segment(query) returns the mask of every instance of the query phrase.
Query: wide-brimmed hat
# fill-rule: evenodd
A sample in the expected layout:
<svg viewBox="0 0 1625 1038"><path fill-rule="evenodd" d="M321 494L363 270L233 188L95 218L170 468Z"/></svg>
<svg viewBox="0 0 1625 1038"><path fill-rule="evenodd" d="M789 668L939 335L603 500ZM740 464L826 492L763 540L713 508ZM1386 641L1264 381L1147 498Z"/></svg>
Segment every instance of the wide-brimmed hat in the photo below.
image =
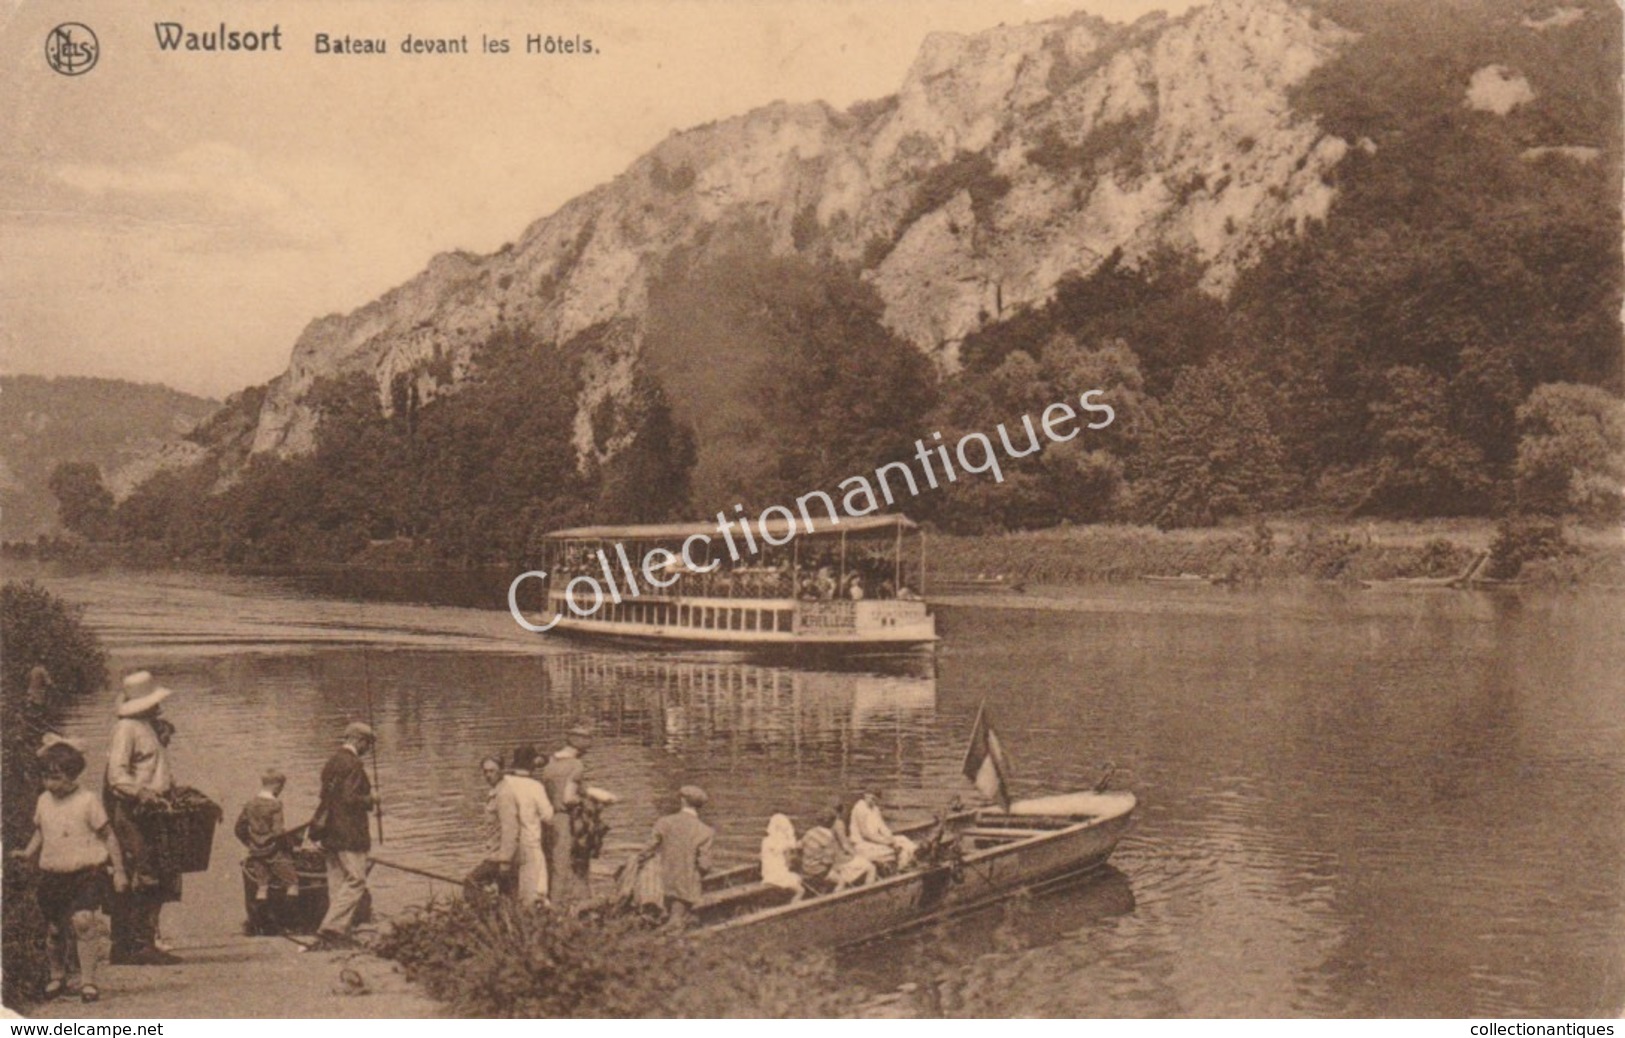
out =
<svg viewBox="0 0 1625 1038"><path fill-rule="evenodd" d="M118 718L129 718L138 716L152 710L173 694L170 689L154 685L152 673L143 670L132 673L124 678L116 708Z"/></svg>
<svg viewBox="0 0 1625 1038"><path fill-rule="evenodd" d="M376 740L375 732L371 726L362 722L349 722L344 731L344 738L348 739L364 737L368 739Z"/></svg>
<svg viewBox="0 0 1625 1038"><path fill-rule="evenodd" d="M680 796L687 802L697 807L702 806L707 802L708 796L702 788L695 785L684 785L679 791Z"/></svg>

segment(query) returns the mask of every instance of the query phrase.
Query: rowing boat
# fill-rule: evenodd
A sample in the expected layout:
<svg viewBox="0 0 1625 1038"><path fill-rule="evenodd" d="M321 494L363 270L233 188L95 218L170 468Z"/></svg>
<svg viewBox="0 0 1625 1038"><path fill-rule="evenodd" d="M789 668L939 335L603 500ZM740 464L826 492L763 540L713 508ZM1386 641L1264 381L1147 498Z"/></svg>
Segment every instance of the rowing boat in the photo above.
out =
<svg viewBox="0 0 1625 1038"><path fill-rule="evenodd" d="M911 839L956 848L927 864L844 891L784 902L791 894L760 881L759 865L740 867L709 876L697 915L703 937L726 940L730 947L756 951L847 945L879 937L933 918L979 908L1025 889L1077 877L1103 866L1128 828L1137 801L1132 793L1088 791L1016 801L1006 810L991 808L957 812L943 819L897 830Z"/></svg>

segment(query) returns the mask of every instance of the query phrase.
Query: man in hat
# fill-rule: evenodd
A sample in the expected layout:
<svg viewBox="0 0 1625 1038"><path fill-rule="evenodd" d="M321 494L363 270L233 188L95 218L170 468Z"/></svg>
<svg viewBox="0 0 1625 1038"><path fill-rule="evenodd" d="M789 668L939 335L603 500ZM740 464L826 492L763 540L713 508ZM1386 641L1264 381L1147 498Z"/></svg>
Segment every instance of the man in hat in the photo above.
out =
<svg viewBox="0 0 1625 1038"><path fill-rule="evenodd" d="M152 810L174 787L164 739L159 730L174 731L167 723L160 720L161 704L172 694L170 690L156 685L149 671L131 673L123 680L116 709L117 718L110 743L104 799L125 860L130 890L115 899L112 914L112 963L135 965L170 965L181 961L156 946L162 904L181 899L180 874L168 871L155 853Z"/></svg>
<svg viewBox="0 0 1625 1038"><path fill-rule="evenodd" d="M539 776L554 811L544 836L552 903L559 908L567 908L577 899L578 875L574 867L575 847L573 828L584 807L585 785L583 754L591 745L590 733L584 727L575 727L568 733L565 746L554 753Z"/></svg>
<svg viewBox="0 0 1625 1038"><path fill-rule="evenodd" d="M313 949L330 950L349 946L357 913L367 893L368 853L371 847L369 815L378 807L362 758L374 749L376 738L372 727L360 722L351 722L345 729L343 743L325 765L321 775L319 806L309 828L313 838L322 846L325 859L330 909L321 923Z"/></svg>
<svg viewBox="0 0 1625 1038"><path fill-rule="evenodd" d="M715 831L700 819L699 812L708 799L705 791L698 786L684 785L679 792L681 805L678 811L658 819L653 828L653 841L644 855L659 854L669 927L678 931L692 924L694 910L702 897L702 877L711 868L710 851Z"/></svg>

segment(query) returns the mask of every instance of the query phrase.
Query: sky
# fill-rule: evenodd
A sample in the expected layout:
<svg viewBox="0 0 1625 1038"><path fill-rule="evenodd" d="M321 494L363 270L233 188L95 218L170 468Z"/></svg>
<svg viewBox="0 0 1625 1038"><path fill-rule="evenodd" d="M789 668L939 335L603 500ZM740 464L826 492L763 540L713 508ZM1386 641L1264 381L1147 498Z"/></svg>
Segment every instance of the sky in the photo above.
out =
<svg viewBox="0 0 1625 1038"><path fill-rule="evenodd" d="M216 398L279 375L302 328L317 316L353 310L413 276L437 253L457 249L491 253L569 199L616 175L669 133L776 101L827 101L837 107L895 92L928 31L969 32L1086 10L1116 22L1189 6L1188 0L597 0L593 2L208 2L128 0L115 4L25 0L0 10L0 225L0 374L94 375L158 383ZM155 24L179 21L187 31L266 31L280 26L281 52L161 51ZM98 61L83 75L61 75L46 60L46 39L63 22L83 22L97 35ZM315 53L317 34L385 39L386 55ZM468 38L469 55L400 54L408 33L420 38ZM530 35L591 41L594 54L525 54ZM484 37L510 40L507 54L480 54Z"/></svg>

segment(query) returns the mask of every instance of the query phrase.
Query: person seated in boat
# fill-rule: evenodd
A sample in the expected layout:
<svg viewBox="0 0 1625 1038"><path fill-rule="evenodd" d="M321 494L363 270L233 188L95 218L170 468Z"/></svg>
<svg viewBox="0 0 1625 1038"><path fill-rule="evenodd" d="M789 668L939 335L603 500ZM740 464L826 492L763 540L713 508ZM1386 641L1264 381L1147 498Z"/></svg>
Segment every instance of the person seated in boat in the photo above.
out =
<svg viewBox="0 0 1625 1038"><path fill-rule="evenodd" d="M874 864L852 854L837 831L839 813L833 808L822 813L818 824L808 829L800 841L800 855L802 874L815 889L829 889L836 892L872 881L876 875Z"/></svg>
<svg viewBox="0 0 1625 1038"><path fill-rule="evenodd" d="M769 820L766 834L761 844L761 879L763 883L789 890L799 895L803 888L802 877L794 871L799 848L794 827L790 819L784 814L774 814Z"/></svg>
<svg viewBox="0 0 1625 1038"><path fill-rule="evenodd" d="M880 599L892 599L897 597L895 586L891 580L889 578L881 580L877 590L877 597Z"/></svg>
<svg viewBox="0 0 1625 1038"><path fill-rule="evenodd" d="M878 791L872 789L865 791L852 808L850 833L854 852L880 866L896 865L899 870L908 869L913 863L917 849L912 839L894 834L889 828L880 809Z"/></svg>
<svg viewBox="0 0 1625 1038"><path fill-rule="evenodd" d="M848 576L845 597L855 601L861 601L865 596L865 586L861 574L853 573Z"/></svg>
<svg viewBox="0 0 1625 1038"><path fill-rule="evenodd" d="M900 601L918 601L920 598L919 594L906 584L902 584L897 591L895 598Z"/></svg>

